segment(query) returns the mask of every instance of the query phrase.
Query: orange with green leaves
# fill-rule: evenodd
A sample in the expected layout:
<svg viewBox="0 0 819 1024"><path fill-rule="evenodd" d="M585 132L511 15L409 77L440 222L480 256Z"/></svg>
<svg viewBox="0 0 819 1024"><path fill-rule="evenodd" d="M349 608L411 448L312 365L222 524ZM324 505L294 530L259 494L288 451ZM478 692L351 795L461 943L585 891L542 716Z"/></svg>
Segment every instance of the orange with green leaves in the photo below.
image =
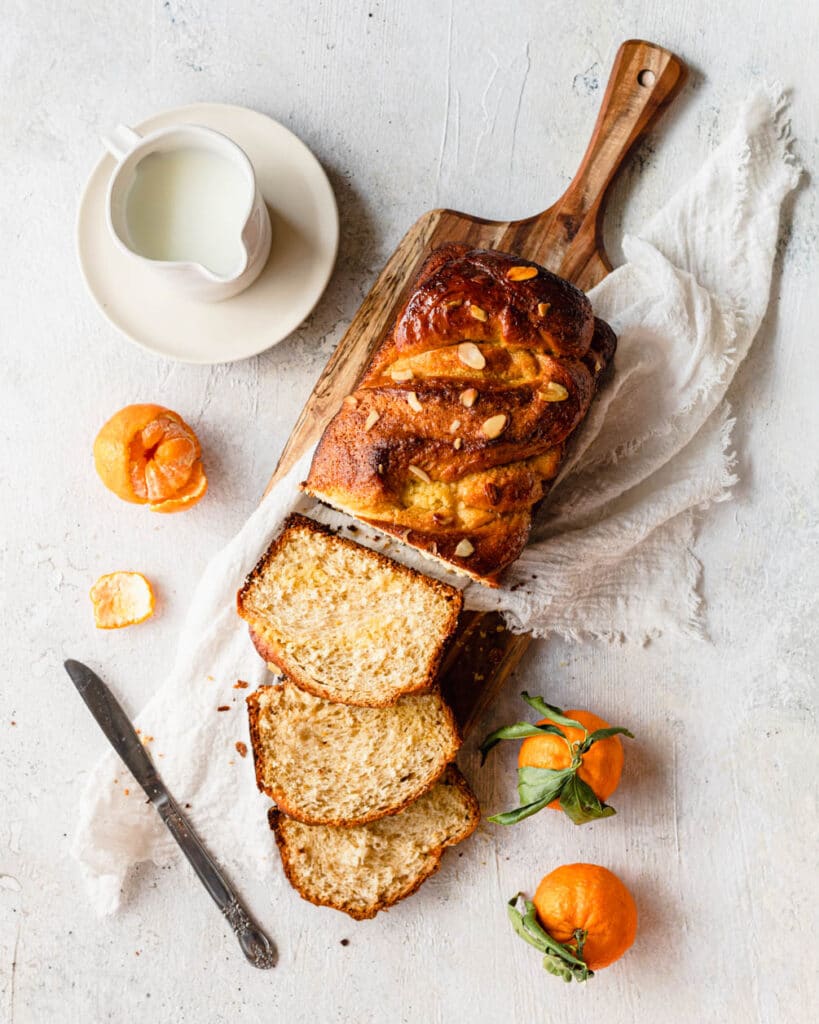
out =
<svg viewBox="0 0 819 1024"><path fill-rule="evenodd" d="M546 970L568 982L573 980L583 982L594 976L594 972L611 964L629 949L636 936L638 917L637 908L629 889L613 872L599 865L578 863L559 867L543 878L538 886L533 901L517 895L508 901L507 910L514 929L519 936L544 955L543 965ZM524 904L523 914L517 907L521 898Z"/></svg>
<svg viewBox="0 0 819 1024"><path fill-rule="evenodd" d="M631 732L623 727L611 727L602 719L588 711L572 710L566 712L524 692L522 698L543 717L536 723L519 722L501 728L486 737L480 748L484 760L491 749L503 740L523 740L518 757L518 787L520 806L513 810L492 816L488 820L505 825L514 824L547 807L565 812L576 825L611 816L616 812L605 802L617 788L623 768L622 734L633 739Z"/></svg>

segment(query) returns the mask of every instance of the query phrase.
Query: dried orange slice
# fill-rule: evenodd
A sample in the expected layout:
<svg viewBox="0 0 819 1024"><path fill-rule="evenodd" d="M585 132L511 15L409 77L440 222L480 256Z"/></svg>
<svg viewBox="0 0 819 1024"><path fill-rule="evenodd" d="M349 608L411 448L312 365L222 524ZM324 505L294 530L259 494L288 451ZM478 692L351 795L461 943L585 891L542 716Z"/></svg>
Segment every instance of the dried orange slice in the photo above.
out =
<svg viewBox="0 0 819 1024"><path fill-rule="evenodd" d="M174 512L192 507L207 491L207 480L201 461L201 447L195 433L178 414L162 406L150 404L124 406L101 429L94 443L95 466L103 483L121 499L134 503L147 505L151 511Z"/></svg>
<svg viewBox="0 0 819 1024"><path fill-rule="evenodd" d="M153 614L155 605L154 594L150 583L146 577L137 572L117 571L100 577L91 589L90 595L94 608L95 624L98 629L115 629L143 622Z"/></svg>

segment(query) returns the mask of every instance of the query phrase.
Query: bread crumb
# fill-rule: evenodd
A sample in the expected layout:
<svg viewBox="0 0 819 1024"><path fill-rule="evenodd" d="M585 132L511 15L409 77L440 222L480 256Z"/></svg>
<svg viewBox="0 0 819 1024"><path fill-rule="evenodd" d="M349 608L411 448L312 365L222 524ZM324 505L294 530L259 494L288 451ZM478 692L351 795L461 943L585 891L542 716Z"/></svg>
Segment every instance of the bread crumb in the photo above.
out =
<svg viewBox="0 0 819 1024"><path fill-rule="evenodd" d="M248 749L246 744L241 741L236 741L235 748L241 757L244 758L246 757Z"/></svg>
<svg viewBox="0 0 819 1024"><path fill-rule="evenodd" d="M217 711L220 712L229 711L231 706L227 705L221 705L217 707Z"/></svg>
<svg viewBox="0 0 819 1024"><path fill-rule="evenodd" d="M126 797L130 795L130 790L127 788L126 787L123 791L123 792Z"/></svg>
<svg viewBox="0 0 819 1024"><path fill-rule="evenodd" d="M213 675L209 675L205 678L207 678L207 681L214 681L215 677Z"/></svg>
<svg viewBox="0 0 819 1024"><path fill-rule="evenodd" d="M349 939L345 938L341 940L340 939L340 944L345 947L349 945L350 941Z"/></svg>
<svg viewBox="0 0 819 1024"><path fill-rule="evenodd" d="M242 681L237 681L234 685L233 689L245 689L249 687L249 683Z"/></svg>

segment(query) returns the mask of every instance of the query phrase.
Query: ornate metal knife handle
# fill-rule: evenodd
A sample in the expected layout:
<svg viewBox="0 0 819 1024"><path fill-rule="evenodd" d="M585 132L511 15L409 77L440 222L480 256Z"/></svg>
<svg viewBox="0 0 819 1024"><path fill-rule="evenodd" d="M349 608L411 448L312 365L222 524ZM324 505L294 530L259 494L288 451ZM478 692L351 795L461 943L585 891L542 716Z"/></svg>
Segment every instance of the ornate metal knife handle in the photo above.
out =
<svg viewBox="0 0 819 1024"><path fill-rule="evenodd" d="M190 823L173 799L166 793L153 802L166 825L207 890L226 918L235 934L246 958L254 966L260 969L271 969L278 962L275 948L265 934L255 923L193 829Z"/></svg>
<svg viewBox="0 0 819 1024"><path fill-rule="evenodd" d="M222 908L224 914L235 934L248 961L258 968L265 969L275 966L276 960L276 951L266 936L252 920L246 910L235 898L234 900Z"/></svg>

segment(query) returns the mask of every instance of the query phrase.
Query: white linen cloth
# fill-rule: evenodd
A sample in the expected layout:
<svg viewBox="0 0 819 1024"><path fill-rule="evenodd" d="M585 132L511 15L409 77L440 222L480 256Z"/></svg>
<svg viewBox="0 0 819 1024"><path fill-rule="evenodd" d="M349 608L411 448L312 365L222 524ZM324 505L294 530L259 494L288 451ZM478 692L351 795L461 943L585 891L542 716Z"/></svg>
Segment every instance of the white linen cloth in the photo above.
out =
<svg viewBox="0 0 819 1024"><path fill-rule="evenodd" d="M626 262L590 293L595 311L611 324L619 337L614 379L597 399L524 554L495 592L472 583L464 589L467 607L501 610L514 630L639 641L664 633L702 635L702 611L696 589L700 566L691 551L695 511L727 498L735 480L731 441L732 418L723 395L748 349L768 305L781 202L798 181L799 169L790 151L784 101L777 89L760 87L746 100L735 128L692 180L637 235L624 239ZM241 677L254 686L267 674L235 612L235 593L289 510L313 506L297 492L310 464L306 457L278 484L229 545L211 560L196 590L179 643L173 671L137 720L143 735L155 737L149 749L164 751L161 773L180 802L190 804L193 822L220 862L239 876L269 875L274 859L266 815L267 800L256 792L250 756L243 760L235 751L236 740L249 741L235 681ZM102 914L116 910L128 869L144 859L166 864L179 854L154 811L143 800L124 797L124 789L135 785L112 753L93 769L82 796L73 853L82 866L94 905ZM234 714L214 714L221 703L233 705Z"/></svg>

